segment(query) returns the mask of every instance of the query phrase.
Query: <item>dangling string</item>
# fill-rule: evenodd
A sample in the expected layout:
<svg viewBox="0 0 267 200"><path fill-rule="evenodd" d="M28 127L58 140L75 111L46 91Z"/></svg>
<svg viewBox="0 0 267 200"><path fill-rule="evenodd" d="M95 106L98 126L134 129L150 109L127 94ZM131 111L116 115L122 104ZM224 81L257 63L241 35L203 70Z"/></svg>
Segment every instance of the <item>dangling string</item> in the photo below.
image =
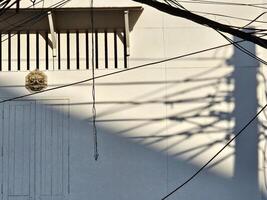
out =
<svg viewBox="0 0 267 200"><path fill-rule="evenodd" d="M94 29L94 21L93 4L93 0L91 0L91 23L92 41L92 98L93 102L92 111L93 131L94 139L94 158L96 162L99 156L98 149L97 127L96 126L96 118L97 112L96 114L95 99L95 74L94 57L94 39L93 35Z"/></svg>
<svg viewBox="0 0 267 200"><path fill-rule="evenodd" d="M32 2L34 8L36 0L29 0Z"/></svg>

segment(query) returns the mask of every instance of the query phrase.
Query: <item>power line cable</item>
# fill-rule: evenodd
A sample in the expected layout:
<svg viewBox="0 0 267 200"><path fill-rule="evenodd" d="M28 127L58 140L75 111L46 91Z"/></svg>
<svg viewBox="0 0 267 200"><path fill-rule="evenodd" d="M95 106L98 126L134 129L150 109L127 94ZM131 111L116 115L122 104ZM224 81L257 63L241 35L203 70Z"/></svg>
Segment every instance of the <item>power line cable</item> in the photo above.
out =
<svg viewBox="0 0 267 200"><path fill-rule="evenodd" d="M237 17L227 15L223 14L214 13L208 12L195 11L191 11L189 12L195 13L199 13L203 14L212 15L224 17L228 17L229 18L243 20L251 22L251 21L256 22L263 23L267 23L267 22L263 21L255 21L267 12L264 12L257 17L253 20ZM188 10L184 8L179 2L183 2L184 1L172 0L164 0L165 2L169 2L169 1L173 3L176 7L180 7L181 9L181 6L184 10ZM251 24L247 24L244 28L249 25ZM219 2L215 2L213 3L217 3ZM230 2L225 2L228 3ZM246 5L248 4L243 4ZM266 2L265 4L267 4ZM258 3L257 5L259 5Z"/></svg>
<svg viewBox="0 0 267 200"><path fill-rule="evenodd" d="M221 14L209 12L195 11L196 10L190 12L196 13L208 15L210 15L222 17L233 19L245 21L249 21L249 22L253 20L245 18L233 16L224 14ZM266 21L260 21L256 20L255 22L265 24L267 23Z"/></svg>
<svg viewBox="0 0 267 200"><path fill-rule="evenodd" d="M179 190L191 181L200 173L218 156L223 150L233 142L236 138L240 136L247 127L263 112L267 106L267 104L265 104L257 113L257 114L250 119L243 127L240 131L238 131L236 135L225 144L214 156L210 159L198 170L191 176L185 181L176 188L169 193L160 200L164 200L166 199Z"/></svg>
<svg viewBox="0 0 267 200"><path fill-rule="evenodd" d="M267 12L264 12L262 13L255 18L250 22L242 27L243 28L244 28L250 25L255 22L256 22L257 18L258 19L267 13Z"/></svg>
<svg viewBox="0 0 267 200"><path fill-rule="evenodd" d="M236 43L231 39L224 34L220 31L214 28L213 29L217 32L233 45L241 51L245 53L246 54L259 62L263 63L263 64L267 65L267 62L251 52L237 43ZM265 12L261 14L254 19L252 20L247 24L240 28L237 29L241 29L245 28L254 22L259 18L265 14L267 12ZM175 2L177 3L176 5L180 7L181 7L179 3L178 4L177 0L170 0ZM189 12L193 13L193 12L184 7L183 8L183 9ZM168 0L166 0L167 3Z"/></svg>
<svg viewBox="0 0 267 200"><path fill-rule="evenodd" d="M247 19L239 18L226 15L223 15L211 13L196 11L190 11L181 5L178 0L165 0L165 2L171 1L172 3L173 1L177 8L178 7L182 7L183 9L188 11L192 13L199 13L213 15L221 16L231 18L238 19L242 19L248 21L249 21L249 23L243 26L242 26L242 29L257 30L263 30L263 29L247 28L248 26L257 21L257 19L258 19L263 16L263 15L267 13L267 12L264 12L259 15L255 18L251 20ZM232 26L229 27L237 28L241 28L241 27ZM267 22L263 21L261 22L263 23L267 23Z"/></svg>
<svg viewBox="0 0 267 200"><path fill-rule="evenodd" d="M245 53L246 54L259 62L263 63L263 64L267 65L267 62L251 52L237 43L236 43L231 39L224 34L220 31L214 28L213 29L217 32L233 45L241 51ZM259 18L265 14L267 12L265 12L261 14L247 24L242 27L241 27L237 29L241 29L245 28L254 22ZM194 13L184 7L183 8L183 9L189 12ZM176 1L178 0L170 0L176 2L177 2L178 6L180 7L179 3ZM166 0L167 3L168 0Z"/></svg>
<svg viewBox="0 0 267 200"><path fill-rule="evenodd" d="M267 9L267 7L262 6L267 4L265 3L249 4L241 3L224 2L220 1L221 2L213 1L197 0L190 0L192 1L184 0L175 0L182 3L196 4L200 4L205 5L203 4L216 5L237 6L253 7L256 8Z"/></svg>
<svg viewBox="0 0 267 200"><path fill-rule="evenodd" d="M260 58L254 54L250 51L238 44L234 43L234 41L221 32L220 31L216 31L221 35L228 41L241 51L243 52L254 59L261 63L265 65L267 65L267 62L264 60Z"/></svg>

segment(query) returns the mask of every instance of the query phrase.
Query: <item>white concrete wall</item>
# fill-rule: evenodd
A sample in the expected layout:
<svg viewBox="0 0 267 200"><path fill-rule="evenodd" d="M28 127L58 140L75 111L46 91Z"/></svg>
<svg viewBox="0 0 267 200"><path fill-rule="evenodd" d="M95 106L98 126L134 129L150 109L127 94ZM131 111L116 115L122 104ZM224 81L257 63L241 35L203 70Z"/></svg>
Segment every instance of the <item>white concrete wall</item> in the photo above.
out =
<svg viewBox="0 0 267 200"><path fill-rule="evenodd" d="M70 111L70 193L65 199L77 200L85 199L100 200L129 200L140 199L153 200L162 198L189 177L212 157L234 134L240 130L266 101L264 76L266 68L231 46L226 47L156 65L146 67L110 76L96 80L96 93L97 127L99 139L99 161L95 162L93 158L93 140L91 118L92 99L91 92L91 82L32 96L28 99L68 99ZM261 114L257 123L249 127L239 139L228 147L197 177L168 199L196 200L203 199L229 200L240 199L248 200L255 199L266 199L264 151L265 145L264 129L265 117ZM143 4L144 10L130 36L131 54L129 58L130 68L140 65L213 47L227 43L228 42L213 30L160 12ZM215 6L183 3L189 10L211 12L251 19L262 13L264 9L236 6ZM24 87L24 78L28 72L5 72L0 75L0 90L2 99L29 93ZM89 78L93 75L88 71L73 71L47 72L49 88ZM140 5L131 1L113 1L97 0L94 5L102 7ZM239 26L246 25L246 21L208 16L212 19L226 24ZM267 51L246 43L245 47L264 59ZM84 7L89 6L89 1L74 0L65 6ZM115 69L96 70L96 76L114 72ZM265 25L255 23L255 27L265 28ZM46 6L56 1L47 1ZM252 3L250 0L241 3Z"/></svg>

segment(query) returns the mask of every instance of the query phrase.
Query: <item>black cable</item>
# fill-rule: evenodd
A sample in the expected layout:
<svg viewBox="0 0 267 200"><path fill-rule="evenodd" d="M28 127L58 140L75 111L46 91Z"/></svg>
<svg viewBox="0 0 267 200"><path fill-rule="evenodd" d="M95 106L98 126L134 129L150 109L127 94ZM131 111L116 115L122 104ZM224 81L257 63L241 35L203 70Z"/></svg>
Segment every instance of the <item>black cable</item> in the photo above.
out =
<svg viewBox="0 0 267 200"><path fill-rule="evenodd" d="M265 65L267 65L267 61L264 60L260 58L256 55L251 52L245 48L238 44L234 43L234 41L221 32L216 30L219 34L223 36L226 40L230 42L230 44L234 45L237 48L241 51L243 52L254 59L261 63Z"/></svg>
<svg viewBox="0 0 267 200"><path fill-rule="evenodd" d="M192 0L191 1L185 0L176 0L179 2L186 3L197 4L201 4L218 5L222 5L226 6L224 5L231 6L241 6L252 7L256 8L267 9L267 7L262 6L262 5L266 5L266 3L251 4L239 3L223 2L219 1L221 2L210 1L200 0L194 0L196 1Z"/></svg>
<svg viewBox="0 0 267 200"><path fill-rule="evenodd" d="M241 51L243 52L254 59L263 64L267 65L267 61L264 60L260 58L256 55L251 52L237 43L236 43L224 34L218 30L213 28L216 32L217 32L233 45ZM237 28L240 29L241 29L245 28L254 22L259 18L265 14L266 13L267 13L267 12L262 12L264 13L262 13L254 19L247 24L242 27ZM192 13L191 11L182 6L183 8L185 10ZM181 7L181 6L178 2L177 5L177 7ZM177 2L178 1L176 0L170 0L173 1ZM165 2L168 2L168 0L165 0Z"/></svg>
<svg viewBox="0 0 267 200"><path fill-rule="evenodd" d="M161 200L165 200L188 183L192 180L201 172L219 155L223 150L235 140L238 136L242 134L245 129L258 117L260 113L264 111L264 110L267 106L267 104L266 104L259 110L256 115L251 118L236 135L225 144L214 156L210 159L198 170L189 178L168 194L161 199Z"/></svg>
<svg viewBox="0 0 267 200"><path fill-rule="evenodd" d="M267 62L264 60L260 58L259 57L248 50L240 45L241 44L236 43L231 39L221 32L215 29L213 29L217 32L233 45L241 51L254 59L263 64L267 65ZM266 12L263 12L254 19L247 24L242 27L238 28L241 29L242 29L248 26L254 22L259 18L264 15Z"/></svg>
<svg viewBox="0 0 267 200"><path fill-rule="evenodd" d="M222 14L215 13L209 12L196 11L192 11L190 12L196 13L208 15L210 15L222 17L233 19L245 21L249 21L249 22L253 20L245 18L233 16ZM266 21L257 21L257 20L254 22L265 24L267 23Z"/></svg>
<svg viewBox="0 0 267 200"><path fill-rule="evenodd" d="M177 7L181 8L185 10L185 9L181 4L174 0L164 0L167 4L171 6L174 5Z"/></svg>
<svg viewBox="0 0 267 200"><path fill-rule="evenodd" d="M264 12L259 15L254 19L250 22L242 27L243 28L244 28L252 24L253 23L262 16L267 13L267 12Z"/></svg>
<svg viewBox="0 0 267 200"><path fill-rule="evenodd" d="M234 17L226 15L222 15L213 13L202 12L198 11L190 11L188 10L179 3L178 0L165 0L165 2L171 1L176 7L180 7L180 8L182 7L183 9L188 11L192 13L198 13L212 15L227 17L229 18L240 19L244 20L249 21L249 23L241 27L234 26L230 26L229 24L229 27L235 28L239 28L251 30L267 30L265 29L248 28L245 28L255 22L257 22L257 18L258 19L262 16L267 13L267 12L264 12L259 15L255 18L251 20L247 19ZM263 21L261 22L263 23L267 23L267 22Z"/></svg>

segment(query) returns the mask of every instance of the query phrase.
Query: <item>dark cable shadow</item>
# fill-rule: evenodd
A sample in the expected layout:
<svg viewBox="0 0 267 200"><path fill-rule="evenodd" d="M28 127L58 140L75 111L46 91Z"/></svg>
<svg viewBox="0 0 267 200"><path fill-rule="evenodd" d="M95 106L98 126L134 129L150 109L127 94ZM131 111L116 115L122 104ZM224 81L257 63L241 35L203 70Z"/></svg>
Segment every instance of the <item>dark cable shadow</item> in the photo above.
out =
<svg viewBox="0 0 267 200"><path fill-rule="evenodd" d="M233 118L235 123L234 128L234 133L238 132L247 122L252 116L256 115L258 107L257 89L258 83L257 76L260 64L259 62L245 54L237 48L234 48L234 53L231 59L227 60L229 64L233 65L234 70L230 78L233 80L234 86L233 96L234 102ZM253 199L258 192L259 194L258 161L258 150L259 134L258 119L255 120L245 131L242 137L237 138L235 142L234 172L233 180L236 185L239 185L240 190L236 192L236 199ZM255 44L248 42L242 44L243 47L256 55L256 49ZM234 38L234 41L238 41L239 38Z"/></svg>

